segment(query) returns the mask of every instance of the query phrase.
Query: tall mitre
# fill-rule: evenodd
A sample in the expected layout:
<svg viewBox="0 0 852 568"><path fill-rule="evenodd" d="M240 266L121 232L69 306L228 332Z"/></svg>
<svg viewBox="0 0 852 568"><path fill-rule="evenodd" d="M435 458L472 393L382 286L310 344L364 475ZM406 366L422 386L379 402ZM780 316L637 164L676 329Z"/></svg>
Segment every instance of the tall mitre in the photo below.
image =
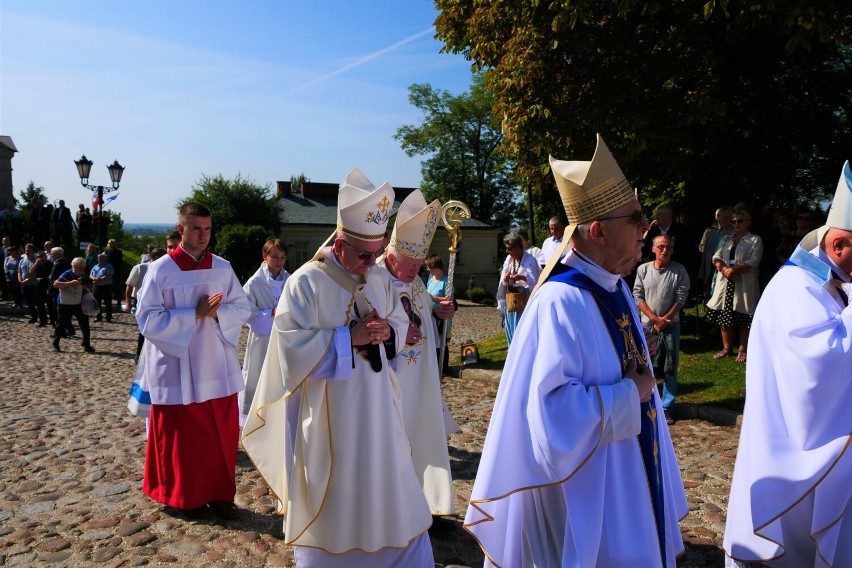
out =
<svg viewBox="0 0 852 568"><path fill-rule="evenodd" d="M577 225L596 219L628 203L636 198L635 191L620 169L601 136L598 133L596 151L591 161L568 161L558 160L550 156L549 161L568 219L564 238L569 241Z"/></svg>
<svg viewBox="0 0 852 568"><path fill-rule="evenodd" d="M852 172L849 161L846 161L843 166L834 197L829 210L825 224L809 233L803 238L798 246L806 250L811 250L819 245L825 235L830 228L852 231Z"/></svg>
<svg viewBox="0 0 852 568"><path fill-rule="evenodd" d="M394 199L394 191L387 181L376 188L356 166L348 174L340 186L338 198L337 229L350 236L360 240L371 241L384 239L386 227L391 211Z"/></svg>
<svg viewBox="0 0 852 568"><path fill-rule="evenodd" d="M419 189L412 192L402 203L397 213L396 219L389 246L404 256L420 260L425 259L428 255L431 243L436 231L441 204L437 199L428 204Z"/></svg>

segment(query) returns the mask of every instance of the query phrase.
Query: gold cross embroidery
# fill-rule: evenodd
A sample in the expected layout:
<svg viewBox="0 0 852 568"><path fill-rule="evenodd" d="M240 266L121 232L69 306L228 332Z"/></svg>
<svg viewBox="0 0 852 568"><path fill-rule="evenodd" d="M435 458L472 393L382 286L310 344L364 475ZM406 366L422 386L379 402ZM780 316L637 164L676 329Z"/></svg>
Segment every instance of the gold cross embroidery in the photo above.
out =
<svg viewBox="0 0 852 568"><path fill-rule="evenodd" d="M387 196L385 196L377 205L382 214L386 213L390 204L389 199L388 201Z"/></svg>

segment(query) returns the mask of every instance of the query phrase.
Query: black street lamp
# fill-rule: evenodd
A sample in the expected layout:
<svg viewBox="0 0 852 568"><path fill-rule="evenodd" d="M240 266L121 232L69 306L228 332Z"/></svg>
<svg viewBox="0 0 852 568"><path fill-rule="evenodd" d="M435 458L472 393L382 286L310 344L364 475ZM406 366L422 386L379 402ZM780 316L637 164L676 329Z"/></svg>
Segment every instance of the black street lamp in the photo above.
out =
<svg viewBox="0 0 852 568"><path fill-rule="evenodd" d="M104 194L112 192L118 189L124 169L116 160L111 165L107 166L112 183L112 187L108 187L97 185L89 185L88 180L93 162L88 160L84 154L79 160L74 160L83 186L91 191L97 196L98 244L100 247L104 247L106 234L102 235L102 231L105 229L103 225L103 214Z"/></svg>

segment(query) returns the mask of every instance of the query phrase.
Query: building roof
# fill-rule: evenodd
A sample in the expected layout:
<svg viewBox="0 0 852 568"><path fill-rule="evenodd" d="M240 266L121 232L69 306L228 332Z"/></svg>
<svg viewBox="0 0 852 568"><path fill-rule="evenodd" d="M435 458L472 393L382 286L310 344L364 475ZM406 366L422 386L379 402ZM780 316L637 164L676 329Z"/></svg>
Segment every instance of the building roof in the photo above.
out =
<svg viewBox="0 0 852 568"><path fill-rule="evenodd" d="M15 145L10 136L0 136L0 147L2 147L12 151L13 152L19 152Z"/></svg>
<svg viewBox="0 0 852 568"><path fill-rule="evenodd" d="M279 201L283 208L282 221L284 225L314 225L328 227L336 226L337 220L337 204L339 184L310 182L305 182L299 193L292 193L289 182L280 181L276 183ZM395 215L401 203L405 198L418 188L394 188L396 197L391 216ZM474 219L463 219L460 227L469 229L478 228L491 228L490 224Z"/></svg>

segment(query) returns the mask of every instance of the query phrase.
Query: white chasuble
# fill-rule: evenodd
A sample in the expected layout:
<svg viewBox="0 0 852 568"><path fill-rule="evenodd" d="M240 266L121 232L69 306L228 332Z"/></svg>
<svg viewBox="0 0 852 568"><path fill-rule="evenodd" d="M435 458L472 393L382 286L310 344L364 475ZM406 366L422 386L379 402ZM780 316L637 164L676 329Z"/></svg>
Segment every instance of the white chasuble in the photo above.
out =
<svg viewBox="0 0 852 568"><path fill-rule="evenodd" d="M831 269L824 260L814 263L821 250L806 252L799 247L790 260L800 259L800 265L782 267L765 289L756 310L749 339L744 417L731 488L724 542L726 555L745 562L759 561L773 567L852 566L852 518L849 513L852 496L852 454L849 447L852 436L852 325L852 312L831 282Z"/></svg>
<svg viewBox="0 0 852 568"><path fill-rule="evenodd" d="M152 404L174 405L195 403L224 397L237 393L243 389L242 373L236 349L243 323L250 317L251 309L245 294L229 263L214 254L211 269L182 271L170 256L166 255L151 264L138 295L136 318L145 341L144 346L144 369L143 388L150 392ZM195 318L196 307L200 298L222 292L224 296L216 317Z"/></svg>
<svg viewBox="0 0 852 568"><path fill-rule="evenodd" d="M286 283L276 313L266 357L248 419L243 430L242 445L277 498L284 505L286 545L314 547L336 554L358 549L370 553L386 548L405 548L431 525L431 516L412 464L411 447L405 432L399 387L383 346L379 346L381 369L375 372L369 360L349 344L348 326L357 320L354 293L345 290L321 269L319 261L310 261L294 273ZM387 271L375 266L368 273L362 289L368 307L389 322L395 333L396 352L402 351L408 319ZM351 379L319 378L314 375L321 363L336 351L338 360L351 366ZM330 249L325 249L325 262L332 262ZM339 337L346 337L345 345L338 344ZM345 351L352 359L340 357Z"/></svg>
<svg viewBox="0 0 852 568"><path fill-rule="evenodd" d="M436 325L432 316L432 300L419 277L408 283L404 283L390 275L408 317L408 325L417 326L421 335L420 340L410 344L406 343L395 360L395 367L401 391L405 426L411 444L414 467L433 515L451 515L455 513L453 488L444 419L444 409L440 388L440 378L436 350L439 342Z"/></svg>
<svg viewBox="0 0 852 568"><path fill-rule="evenodd" d="M622 375L622 364L592 293L561 282L546 282L532 297L520 321L506 361L464 525L484 550L487 564L511 568L523 566L572 567L660 567L663 562L648 482L638 439L640 431L640 402L635 384ZM659 397L654 389L665 519L665 565L673 568L683 547L678 521L688 512L680 474ZM565 261L609 291L616 291L620 278L570 253ZM631 316L638 321L635 304L630 300Z"/></svg>

